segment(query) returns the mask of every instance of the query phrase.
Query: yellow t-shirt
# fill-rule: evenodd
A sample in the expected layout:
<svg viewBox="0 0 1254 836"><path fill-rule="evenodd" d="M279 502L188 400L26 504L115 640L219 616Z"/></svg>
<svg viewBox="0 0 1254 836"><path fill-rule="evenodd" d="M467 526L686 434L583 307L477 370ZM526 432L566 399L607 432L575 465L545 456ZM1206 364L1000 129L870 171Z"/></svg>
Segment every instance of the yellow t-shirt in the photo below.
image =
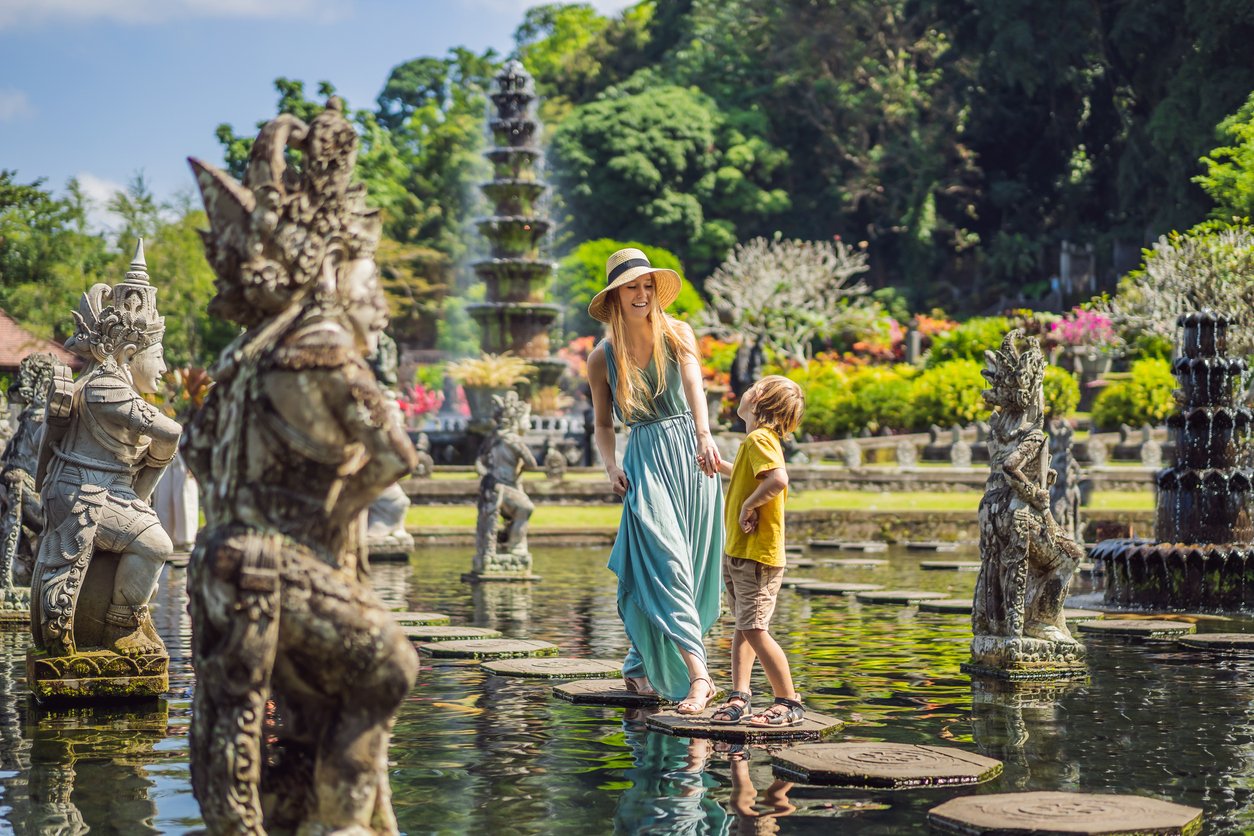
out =
<svg viewBox="0 0 1254 836"><path fill-rule="evenodd" d="M754 560L769 566L785 566L785 551L784 509L788 488L757 509L759 516L758 526L754 532L747 534L740 528L739 519L743 503L758 487L760 476L773 469L786 467L780 439L770 428L761 427L748 434L736 455L725 502L725 551L729 556Z"/></svg>

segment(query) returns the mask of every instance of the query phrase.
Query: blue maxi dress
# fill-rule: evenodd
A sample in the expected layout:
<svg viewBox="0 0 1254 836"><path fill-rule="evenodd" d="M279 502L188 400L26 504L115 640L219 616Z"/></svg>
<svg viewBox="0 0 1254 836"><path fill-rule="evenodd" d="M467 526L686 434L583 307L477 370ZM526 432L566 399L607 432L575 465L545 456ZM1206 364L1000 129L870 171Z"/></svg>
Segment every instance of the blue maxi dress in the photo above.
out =
<svg viewBox="0 0 1254 836"><path fill-rule="evenodd" d="M619 531L607 565L619 578L617 605L631 646L623 665L625 677L645 677L666 700L680 701L690 688L689 675L679 649L688 650L704 662L706 655L703 638L720 614L721 562L724 539L721 479L706 476L696 464L695 424L683 393L678 362L668 355L665 361L666 386L648 415L627 421L615 402L615 414L631 428L622 463L628 482ZM617 371L608 339L604 344L610 390L616 392ZM653 359L643 373L650 392L655 385L657 370Z"/></svg>

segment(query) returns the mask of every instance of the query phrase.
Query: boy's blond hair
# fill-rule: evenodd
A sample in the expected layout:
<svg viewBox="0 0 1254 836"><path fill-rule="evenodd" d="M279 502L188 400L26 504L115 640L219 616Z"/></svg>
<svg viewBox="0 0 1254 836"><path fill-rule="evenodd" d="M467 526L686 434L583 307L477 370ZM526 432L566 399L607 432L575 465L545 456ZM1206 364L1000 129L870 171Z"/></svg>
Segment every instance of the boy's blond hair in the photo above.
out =
<svg viewBox="0 0 1254 836"><path fill-rule="evenodd" d="M757 396L752 406L752 410L759 423L773 430L782 438L795 431L800 427L805 409L805 395L800 386L790 379L779 375L769 375L758 381L754 386Z"/></svg>

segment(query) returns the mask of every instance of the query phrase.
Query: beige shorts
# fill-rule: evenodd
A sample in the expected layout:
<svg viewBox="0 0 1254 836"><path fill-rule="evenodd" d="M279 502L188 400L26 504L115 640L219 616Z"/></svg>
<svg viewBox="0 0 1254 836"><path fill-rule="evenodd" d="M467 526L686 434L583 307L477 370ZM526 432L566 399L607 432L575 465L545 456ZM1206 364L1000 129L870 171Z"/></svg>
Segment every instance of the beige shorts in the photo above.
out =
<svg viewBox="0 0 1254 836"><path fill-rule="evenodd" d="M727 594L727 600L737 630L768 630L786 567L773 567L754 560L725 556L723 563L723 579Z"/></svg>

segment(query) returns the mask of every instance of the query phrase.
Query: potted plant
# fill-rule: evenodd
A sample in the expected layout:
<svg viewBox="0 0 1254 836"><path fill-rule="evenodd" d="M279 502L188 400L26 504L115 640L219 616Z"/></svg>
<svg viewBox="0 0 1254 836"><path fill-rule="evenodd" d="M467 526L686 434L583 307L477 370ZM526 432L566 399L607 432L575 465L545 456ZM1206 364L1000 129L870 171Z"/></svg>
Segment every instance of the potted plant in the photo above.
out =
<svg viewBox="0 0 1254 836"><path fill-rule="evenodd" d="M477 358L470 358L450 363L446 371L452 379L463 386L472 421L478 423L490 422L493 415L493 395L503 395L518 384L527 382L538 369L525 360L509 352L496 355L486 353Z"/></svg>
<svg viewBox="0 0 1254 836"><path fill-rule="evenodd" d="M1077 369L1085 380L1091 381L1109 372L1116 352L1121 342L1110 318L1097 311L1077 307L1051 325L1050 336L1069 350L1077 365Z"/></svg>

